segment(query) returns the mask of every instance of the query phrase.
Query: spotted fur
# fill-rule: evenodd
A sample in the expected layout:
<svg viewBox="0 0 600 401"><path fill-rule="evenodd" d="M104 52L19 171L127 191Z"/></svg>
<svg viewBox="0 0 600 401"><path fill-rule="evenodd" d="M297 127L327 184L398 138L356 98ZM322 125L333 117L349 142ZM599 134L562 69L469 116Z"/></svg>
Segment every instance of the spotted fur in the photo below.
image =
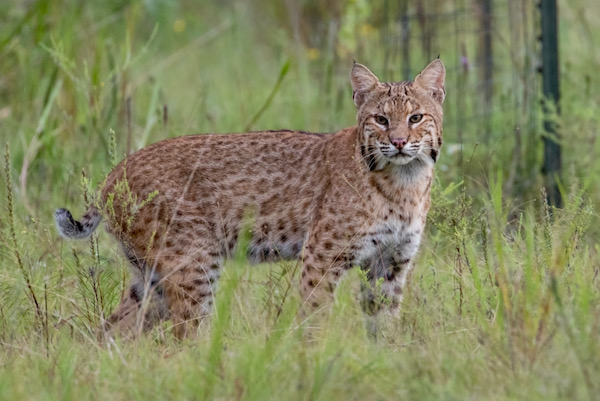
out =
<svg viewBox="0 0 600 401"><path fill-rule="evenodd" d="M317 308L330 298L341 275L354 266L364 269L372 282L383 279L381 289L393 313L398 310L406 278L418 249L430 203L430 187L442 140L442 103L444 99L444 68L441 60L434 60L411 82L383 83L363 65L354 64L351 75L358 125L332 134L317 134L294 131L271 131L224 135L194 135L165 140L149 146L128 157L110 173L103 187L99 205L88 210L81 222L76 222L65 208L56 211L56 222L62 236L80 238L90 235L104 215L109 230L122 242L136 274L130 289L108 322L124 332L133 327L147 329L157 321L171 318L178 336L188 335L202 319L211 313L214 294L224 260L234 253L244 218L249 213L254 217L248 256L254 262L302 258L301 290L306 307ZM372 292L366 291L367 310L377 311Z"/></svg>

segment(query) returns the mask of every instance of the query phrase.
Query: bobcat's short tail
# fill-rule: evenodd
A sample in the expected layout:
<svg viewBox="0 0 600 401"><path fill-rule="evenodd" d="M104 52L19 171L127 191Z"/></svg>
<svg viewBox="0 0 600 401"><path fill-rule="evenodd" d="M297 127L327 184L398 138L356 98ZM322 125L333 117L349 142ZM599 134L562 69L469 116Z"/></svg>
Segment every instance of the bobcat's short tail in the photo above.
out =
<svg viewBox="0 0 600 401"><path fill-rule="evenodd" d="M91 206L83 216L80 221L76 221L68 210L63 208L56 210L54 215L57 228L61 236L68 239L79 239L89 237L96 229L103 217L95 206Z"/></svg>

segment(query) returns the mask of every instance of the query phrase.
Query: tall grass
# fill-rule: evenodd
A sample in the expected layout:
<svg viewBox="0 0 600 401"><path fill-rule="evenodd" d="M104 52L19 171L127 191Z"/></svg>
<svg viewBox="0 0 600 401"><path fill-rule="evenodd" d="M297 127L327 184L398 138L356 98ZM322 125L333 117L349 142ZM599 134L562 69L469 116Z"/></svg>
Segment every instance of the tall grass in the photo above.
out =
<svg viewBox="0 0 600 401"><path fill-rule="evenodd" d="M285 28L294 7L269 1L198 5L192 2L149 1L71 2L40 0L32 3L12 1L0 11L0 142L5 145L0 195L0 399L139 399L143 398L279 400L486 399L594 399L600 390L600 294L598 228L598 130L599 82L594 70L599 58L591 39L600 35L597 7L592 0L561 2L562 115L558 116L565 156L562 183L566 206L559 211L546 204L537 167L541 153L534 147L525 147L527 162L516 156L513 140L494 140L491 145L468 143L459 154L444 153L440 160L427 231L398 320L379 322L377 336L371 336L360 306L360 273L351 270L342 281L327 315L299 317L298 262L249 267L242 257L227 262L212 321L200 328L198 338L179 342L172 337L168 321L135 342L102 342L98 337L103 319L116 306L127 284L127 264L114 241L101 230L88 242L66 242L58 238L52 222L53 209L65 206L80 214L94 189L125 154L162 138L197 132L227 132L260 129L293 128L314 131L332 131L354 124L354 112L346 76L353 57L326 41L317 49L314 36L303 43L304 25ZM383 51L375 33L351 36L369 17L367 2L333 2L338 6L322 15L342 18L341 34L377 73ZM499 130L513 122L499 111L492 123ZM445 142L457 142L456 133L446 128Z"/></svg>

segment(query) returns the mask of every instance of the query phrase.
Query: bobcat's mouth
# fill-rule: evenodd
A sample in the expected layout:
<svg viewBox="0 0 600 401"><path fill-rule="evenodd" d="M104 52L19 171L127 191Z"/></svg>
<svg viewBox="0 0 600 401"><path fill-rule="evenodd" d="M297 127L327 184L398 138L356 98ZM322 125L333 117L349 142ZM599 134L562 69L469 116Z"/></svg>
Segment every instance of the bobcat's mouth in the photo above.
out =
<svg viewBox="0 0 600 401"><path fill-rule="evenodd" d="M398 165L403 165L407 164L412 161L415 157L414 155L408 154L401 151L400 150L397 154L391 157L388 157L391 163Z"/></svg>
<svg viewBox="0 0 600 401"><path fill-rule="evenodd" d="M380 144L379 149L380 147L381 154L392 163L400 165L406 164L415 158L417 152L413 148L409 146L399 149L391 145Z"/></svg>
<svg viewBox="0 0 600 401"><path fill-rule="evenodd" d="M383 169L386 164L390 163L394 165L405 165L414 160L417 156L419 149L418 147L410 146L410 144L403 148L399 149L392 145L377 141L371 146L361 146L361 150L363 158L371 171Z"/></svg>

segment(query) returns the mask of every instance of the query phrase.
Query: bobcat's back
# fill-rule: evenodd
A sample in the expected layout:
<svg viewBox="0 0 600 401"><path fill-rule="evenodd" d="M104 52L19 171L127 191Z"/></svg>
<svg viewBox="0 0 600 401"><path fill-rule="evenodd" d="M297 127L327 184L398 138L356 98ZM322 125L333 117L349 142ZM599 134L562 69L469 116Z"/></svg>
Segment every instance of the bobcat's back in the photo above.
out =
<svg viewBox="0 0 600 401"><path fill-rule="evenodd" d="M156 246L154 253L175 244L187 243L196 238L219 243L219 251L225 258L234 248L244 215L250 213L255 220L255 228L249 256L256 260L268 260L278 257L297 259L306 235L315 198L325 192L323 177L326 173L319 159L329 142L336 141L332 136L289 131L225 135L199 135L174 138L150 146L129 157L110 174L103 190L103 200L112 204L115 212L109 224L111 231L138 247L146 249L151 237ZM147 198L152 200L129 216L132 209L113 201L125 179L140 203ZM165 238L168 230L171 239Z"/></svg>

